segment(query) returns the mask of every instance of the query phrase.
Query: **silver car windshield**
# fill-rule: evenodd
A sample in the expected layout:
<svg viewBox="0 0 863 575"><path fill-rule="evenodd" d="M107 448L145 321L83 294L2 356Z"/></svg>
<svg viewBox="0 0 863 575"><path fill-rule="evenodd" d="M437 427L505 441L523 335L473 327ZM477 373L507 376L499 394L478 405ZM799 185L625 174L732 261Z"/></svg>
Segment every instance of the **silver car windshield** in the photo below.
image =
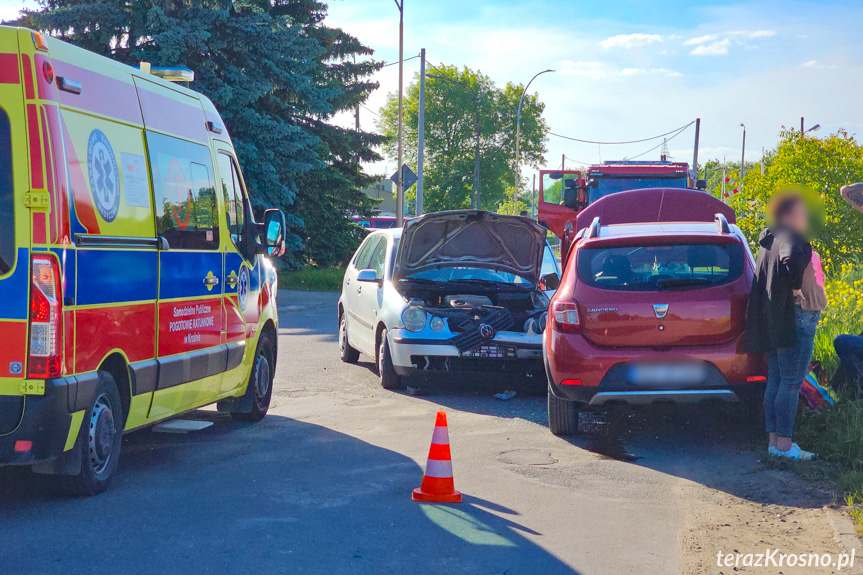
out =
<svg viewBox="0 0 863 575"><path fill-rule="evenodd" d="M444 282L470 280L488 281L507 284L517 285L526 287L533 286L530 281L522 277L510 273L493 270L485 268L469 267L448 267L422 271L407 277L407 279L415 279L428 280L438 282Z"/></svg>

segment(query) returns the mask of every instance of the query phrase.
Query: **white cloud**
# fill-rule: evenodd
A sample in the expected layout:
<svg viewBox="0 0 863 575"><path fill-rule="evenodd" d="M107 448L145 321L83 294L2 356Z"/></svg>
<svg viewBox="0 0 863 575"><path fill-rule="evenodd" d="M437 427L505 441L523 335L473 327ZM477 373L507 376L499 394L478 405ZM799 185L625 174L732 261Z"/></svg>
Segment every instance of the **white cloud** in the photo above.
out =
<svg viewBox="0 0 863 575"><path fill-rule="evenodd" d="M730 35L741 36L746 38L753 39L771 37L777 34L776 32L771 30L757 30L755 31L738 31L730 32Z"/></svg>
<svg viewBox="0 0 863 575"><path fill-rule="evenodd" d="M701 36L689 39L684 42L684 45L699 45L718 40L719 36L718 34L709 34L707 35Z"/></svg>
<svg viewBox="0 0 863 575"><path fill-rule="evenodd" d="M679 72L663 68L624 68L619 73L624 76L629 76L651 74L660 75L668 77L679 77L683 75Z"/></svg>
<svg viewBox="0 0 863 575"><path fill-rule="evenodd" d="M724 55L728 53L728 48L730 44L730 40L724 39L707 44L699 45L689 53L692 55L699 56L707 56Z"/></svg>
<svg viewBox="0 0 863 575"><path fill-rule="evenodd" d="M816 60L810 60L801 64L800 67L807 68L812 68L818 66L819 62Z"/></svg>
<svg viewBox="0 0 863 575"><path fill-rule="evenodd" d="M605 49L614 48L624 48L629 49L637 47L645 46L656 43L660 43L664 41L662 35L654 34L635 33L633 34L612 36L600 42L600 46Z"/></svg>

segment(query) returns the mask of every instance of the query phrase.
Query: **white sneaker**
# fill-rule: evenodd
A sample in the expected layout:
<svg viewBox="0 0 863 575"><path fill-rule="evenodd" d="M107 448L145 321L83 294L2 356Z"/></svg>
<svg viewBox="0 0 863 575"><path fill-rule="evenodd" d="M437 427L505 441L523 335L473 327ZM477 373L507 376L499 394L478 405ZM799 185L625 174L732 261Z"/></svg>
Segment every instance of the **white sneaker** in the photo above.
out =
<svg viewBox="0 0 863 575"><path fill-rule="evenodd" d="M770 447L768 451L770 455L796 460L807 461L817 459L818 455L817 453L809 452L801 449L798 444L792 442L792 447L787 451L781 451L774 447Z"/></svg>

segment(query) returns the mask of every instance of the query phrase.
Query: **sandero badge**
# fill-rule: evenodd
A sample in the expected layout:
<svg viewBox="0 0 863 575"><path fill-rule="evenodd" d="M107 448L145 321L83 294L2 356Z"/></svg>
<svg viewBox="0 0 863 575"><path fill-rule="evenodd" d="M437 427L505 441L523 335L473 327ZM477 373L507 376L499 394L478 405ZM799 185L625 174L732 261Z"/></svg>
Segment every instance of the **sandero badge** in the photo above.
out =
<svg viewBox="0 0 863 575"><path fill-rule="evenodd" d="M662 319L666 317L668 311L669 305L667 304L654 304L653 307L655 315L658 319Z"/></svg>

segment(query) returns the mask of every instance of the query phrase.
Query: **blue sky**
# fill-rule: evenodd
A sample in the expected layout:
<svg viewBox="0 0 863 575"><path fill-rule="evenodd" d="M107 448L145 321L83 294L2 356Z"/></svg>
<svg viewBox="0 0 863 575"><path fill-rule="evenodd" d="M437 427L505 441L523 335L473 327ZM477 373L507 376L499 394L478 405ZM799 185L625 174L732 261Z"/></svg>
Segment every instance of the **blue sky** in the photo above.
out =
<svg viewBox="0 0 863 575"><path fill-rule="evenodd" d="M772 147L782 126L799 126L800 116L807 117L807 127L820 122L823 134L841 127L858 134L863 131L863 2L842 0L814 2L760 1L751 2L658 0L624 1L537 0L405 0L405 56L409 58L425 46L430 62L465 65L488 74L496 83L527 82L537 71L552 67L558 72L541 76L531 87L547 105L545 116L553 132L589 140L630 140L662 133L702 117L701 158L740 158L741 122L747 125L747 158L756 159L762 147ZM393 0L330 0L329 22L354 34L376 51L375 58L394 62L398 53L398 13ZM562 153L573 160L592 162L636 155L654 145L596 146L549 138L548 165L559 164ZM377 111L388 92L397 89L397 66L389 66L377 74L381 87L371 98L368 107ZM693 134L690 129L668 144L674 159L690 160ZM0 18L11 17L26 1L0 0ZM362 126L373 129L375 115L362 109ZM418 72L418 59L404 65L408 79ZM395 169L391 161L370 167L381 172ZM352 118L343 117L338 121L352 124Z"/></svg>
<svg viewBox="0 0 863 575"><path fill-rule="evenodd" d="M701 157L739 159L742 121L747 125L747 159L757 159L762 147L772 147L782 126L799 126L801 115L807 117L807 127L819 122L823 127L820 134L843 127L856 134L863 129L863 2L778 2L620 1L592 2L561 0L405 0L405 57L426 48L430 62L464 65L481 70L501 85L508 81L527 82L536 71L554 67L558 73L541 76L531 87L547 105L545 116L553 132L584 139L609 141L630 140L662 133L702 117ZM377 57L390 62L398 58L397 10L392 0L334 0L330 6L330 19L375 49ZM651 144L600 147L549 138L548 164L559 164L562 155L585 162L623 158L644 152ZM376 110L398 85L395 65L379 73L381 88L368 106ZM694 133L690 130L668 144L674 158L689 161ZM418 61L405 63L408 76L418 72ZM363 110L363 126L372 125L375 116Z"/></svg>

